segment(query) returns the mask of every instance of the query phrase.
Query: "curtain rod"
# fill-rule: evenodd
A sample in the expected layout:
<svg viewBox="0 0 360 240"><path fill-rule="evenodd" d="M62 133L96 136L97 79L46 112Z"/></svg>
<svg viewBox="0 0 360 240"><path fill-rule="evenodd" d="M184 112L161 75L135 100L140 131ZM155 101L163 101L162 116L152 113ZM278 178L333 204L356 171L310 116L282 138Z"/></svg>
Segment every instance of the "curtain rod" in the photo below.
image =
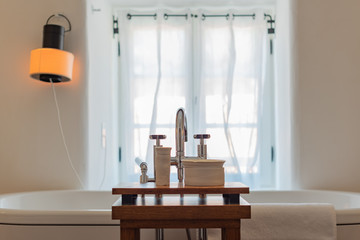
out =
<svg viewBox="0 0 360 240"><path fill-rule="evenodd" d="M155 19L157 18L157 14L132 14L128 13L127 16L128 20L130 20L134 17L152 17ZM189 14L169 14L165 13L163 16L166 21L169 17L185 17L185 19L188 19L189 15L188 17ZM205 20L206 18L213 17L224 17L228 20L230 16L230 14L214 15L210 15L202 14L201 17L202 20ZM238 17L252 17L254 20L256 16L256 14L255 13L251 14L231 14L233 18ZM196 14L190 14L190 18L191 17L197 18L199 16Z"/></svg>
<svg viewBox="0 0 360 240"><path fill-rule="evenodd" d="M218 15L208 15L202 14L202 20L204 20L208 17L224 17L228 20L230 16L230 14ZM252 14L231 14L233 18L238 17L252 17L254 20L256 16L256 14L254 13Z"/></svg>

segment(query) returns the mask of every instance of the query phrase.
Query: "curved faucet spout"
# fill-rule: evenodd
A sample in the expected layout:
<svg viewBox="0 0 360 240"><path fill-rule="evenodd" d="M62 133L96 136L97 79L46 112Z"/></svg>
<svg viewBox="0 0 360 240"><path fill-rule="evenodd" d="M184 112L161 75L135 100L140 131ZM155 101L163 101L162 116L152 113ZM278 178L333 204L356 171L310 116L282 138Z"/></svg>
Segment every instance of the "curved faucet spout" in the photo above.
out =
<svg viewBox="0 0 360 240"><path fill-rule="evenodd" d="M176 156L184 156L185 152L185 150L184 143L187 142L187 122L185 112L183 108L179 108L177 112L176 117L175 135L176 143Z"/></svg>
<svg viewBox="0 0 360 240"><path fill-rule="evenodd" d="M178 163L177 165L178 169L178 178L179 182L183 182L183 173L182 158L184 158L185 154L185 144L183 143L187 142L187 122L185 112L183 108L179 108L177 112L176 117L175 135L176 145L176 156Z"/></svg>

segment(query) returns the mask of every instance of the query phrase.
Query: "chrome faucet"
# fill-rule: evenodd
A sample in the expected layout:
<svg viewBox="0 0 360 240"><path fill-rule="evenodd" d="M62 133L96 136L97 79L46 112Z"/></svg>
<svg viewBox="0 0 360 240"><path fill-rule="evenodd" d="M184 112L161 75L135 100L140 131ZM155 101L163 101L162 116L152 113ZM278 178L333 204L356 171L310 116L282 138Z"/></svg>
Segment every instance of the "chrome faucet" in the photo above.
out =
<svg viewBox="0 0 360 240"><path fill-rule="evenodd" d="M172 160L172 165L176 165L177 166L178 178L179 182L183 182L183 169L182 160L185 156L185 142L187 142L187 121L184 109L180 108L177 112L176 115L175 131L176 151L176 155Z"/></svg>

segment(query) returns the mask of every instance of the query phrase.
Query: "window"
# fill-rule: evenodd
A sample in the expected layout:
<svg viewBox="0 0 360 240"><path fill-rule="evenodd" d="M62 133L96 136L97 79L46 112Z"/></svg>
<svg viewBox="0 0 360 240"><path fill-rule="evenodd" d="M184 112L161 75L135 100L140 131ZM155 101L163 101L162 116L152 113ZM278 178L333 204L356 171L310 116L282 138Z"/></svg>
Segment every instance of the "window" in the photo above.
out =
<svg viewBox="0 0 360 240"><path fill-rule="evenodd" d="M204 11L172 12L159 10L151 12L142 13L131 11L119 11L121 57L120 58L120 143L122 151L122 159L123 177L128 181L139 181L140 169L136 162L145 161L150 165L149 175L152 175L152 151L154 143L149 140L149 134L164 134L168 136L161 145L173 147L171 155L175 155L175 117L177 109L181 107L185 109L188 122L188 141L185 146L186 156L196 156L197 142L191 137L197 133L209 133L212 137L205 142L208 146L208 158L225 160L226 181L241 181L253 188L273 187L274 183L273 149L272 88L272 60L268 50L269 42L264 12L257 11L254 18L250 16L243 16L241 12L208 12ZM171 181L176 181L176 169L172 169Z"/></svg>

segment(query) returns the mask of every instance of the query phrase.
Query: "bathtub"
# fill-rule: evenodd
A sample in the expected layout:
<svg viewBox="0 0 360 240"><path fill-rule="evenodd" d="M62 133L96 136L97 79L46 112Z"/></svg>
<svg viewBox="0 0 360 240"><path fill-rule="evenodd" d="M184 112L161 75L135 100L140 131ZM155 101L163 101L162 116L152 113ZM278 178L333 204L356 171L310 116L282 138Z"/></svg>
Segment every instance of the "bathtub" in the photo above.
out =
<svg viewBox="0 0 360 240"><path fill-rule="evenodd" d="M64 191L51 191L20 193L0 195L0 239L15 240L33 239L42 240L61 240L65 239L74 240L93 240L98 239L117 240L120 238L119 221L111 219L111 205L116 201L119 196L113 196L110 191L94 191L66 190ZM336 210L338 237L339 240L345 240L360 239L360 194L343 192L302 190L303 191L254 191L249 194L242 195L249 203L330 203L334 205ZM179 240L186 239L186 234L184 230L178 229L165 230L165 239ZM142 230L141 235L144 240L154 239L155 234L153 230Z"/></svg>

